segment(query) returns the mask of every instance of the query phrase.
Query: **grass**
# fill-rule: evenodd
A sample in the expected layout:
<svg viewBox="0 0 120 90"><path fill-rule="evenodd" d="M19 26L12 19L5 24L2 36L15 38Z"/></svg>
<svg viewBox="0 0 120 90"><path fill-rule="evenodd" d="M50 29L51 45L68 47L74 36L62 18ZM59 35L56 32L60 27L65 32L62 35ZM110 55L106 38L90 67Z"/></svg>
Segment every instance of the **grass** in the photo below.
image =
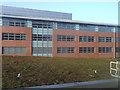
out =
<svg viewBox="0 0 120 90"><path fill-rule="evenodd" d="M107 79L111 78L109 71L109 62L115 59L95 59L77 58L69 58L47 57L43 57L25 56L3 56L3 83L3 88L12 88L27 87L34 86L59 84L77 82L92 81L96 80ZM20 73L21 73L22 77L21 78L17 78L17 74ZM97 70L97 72L95 75L94 70Z"/></svg>

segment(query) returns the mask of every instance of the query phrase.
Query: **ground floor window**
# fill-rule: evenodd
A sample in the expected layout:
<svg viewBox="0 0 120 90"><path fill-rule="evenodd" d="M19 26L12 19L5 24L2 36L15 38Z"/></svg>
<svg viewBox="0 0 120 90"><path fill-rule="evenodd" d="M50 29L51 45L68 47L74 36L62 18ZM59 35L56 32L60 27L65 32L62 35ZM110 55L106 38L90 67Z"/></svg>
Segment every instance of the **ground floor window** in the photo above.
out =
<svg viewBox="0 0 120 90"><path fill-rule="evenodd" d="M94 53L94 47L79 47L79 53Z"/></svg>
<svg viewBox="0 0 120 90"><path fill-rule="evenodd" d="M111 53L112 51L112 47L99 47L99 53Z"/></svg>
<svg viewBox="0 0 120 90"><path fill-rule="evenodd" d="M33 47L32 49L32 53L35 54L51 54L52 52L52 47Z"/></svg>
<svg viewBox="0 0 120 90"><path fill-rule="evenodd" d="M2 54L26 54L26 47L2 47Z"/></svg>

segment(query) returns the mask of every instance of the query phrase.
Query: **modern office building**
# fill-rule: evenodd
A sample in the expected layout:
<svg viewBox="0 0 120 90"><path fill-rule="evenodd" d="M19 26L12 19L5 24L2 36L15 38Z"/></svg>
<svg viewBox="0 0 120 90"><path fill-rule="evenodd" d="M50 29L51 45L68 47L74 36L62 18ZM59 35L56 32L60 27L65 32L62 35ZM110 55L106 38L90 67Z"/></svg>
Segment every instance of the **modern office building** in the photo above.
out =
<svg viewBox="0 0 120 90"><path fill-rule="evenodd" d="M96 58L111 58L120 57L120 32L117 25L105 23L88 22L72 20L72 14L70 13L66 13L49 11L32 9L13 7L5 6L1 6L2 10L0 14L0 29L1 27L0 34L0 54L3 55L10 55L15 56L13 55L22 56L42 56L63 57L77 57Z"/></svg>

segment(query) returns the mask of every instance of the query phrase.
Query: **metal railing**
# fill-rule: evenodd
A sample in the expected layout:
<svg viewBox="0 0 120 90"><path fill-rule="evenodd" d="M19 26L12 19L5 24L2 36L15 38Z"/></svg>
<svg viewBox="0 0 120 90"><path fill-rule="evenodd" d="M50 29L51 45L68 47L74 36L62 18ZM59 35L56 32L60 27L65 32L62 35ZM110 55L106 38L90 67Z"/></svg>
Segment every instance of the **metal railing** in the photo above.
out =
<svg viewBox="0 0 120 90"><path fill-rule="evenodd" d="M111 61L110 64L110 72L111 76L115 77L120 78L120 61L116 61L116 62Z"/></svg>

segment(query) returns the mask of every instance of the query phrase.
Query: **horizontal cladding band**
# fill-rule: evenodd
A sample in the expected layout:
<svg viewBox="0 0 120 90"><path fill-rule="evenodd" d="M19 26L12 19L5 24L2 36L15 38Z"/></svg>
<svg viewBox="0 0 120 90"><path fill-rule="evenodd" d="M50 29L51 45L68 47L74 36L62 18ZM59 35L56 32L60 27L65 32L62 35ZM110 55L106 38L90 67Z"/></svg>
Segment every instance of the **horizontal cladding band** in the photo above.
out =
<svg viewBox="0 0 120 90"><path fill-rule="evenodd" d="M13 18L18 19L16 18L20 19L33 20L38 20L49 21L53 22L51 21L55 22L59 22L70 23L76 23L80 24L78 23L83 24L81 23L86 24L99 25L105 25L114 26L118 26L118 24L105 23L91 22L85 21L71 20L57 19L45 18L35 17L31 17L19 16L5 15L0 15L1 18Z"/></svg>
<svg viewBox="0 0 120 90"><path fill-rule="evenodd" d="M22 27L32 27L33 31L33 32L37 30L38 31L43 31L48 30L49 31L53 29L57 29L62 30L60 29L65 30L75 30L86 31L90 31L105 32L118 32L120 31L116 28L118 27L106 26L100 26L90 25L78 24L80 25L72 24L60 23L56 23L42 22L41 21L37 23L33 21L33 23L31 20L31 23L21 21L15 20L17 21L9 20L7 17L7 20L5 19L2 20L2 26L7 26Z"/></svg>

